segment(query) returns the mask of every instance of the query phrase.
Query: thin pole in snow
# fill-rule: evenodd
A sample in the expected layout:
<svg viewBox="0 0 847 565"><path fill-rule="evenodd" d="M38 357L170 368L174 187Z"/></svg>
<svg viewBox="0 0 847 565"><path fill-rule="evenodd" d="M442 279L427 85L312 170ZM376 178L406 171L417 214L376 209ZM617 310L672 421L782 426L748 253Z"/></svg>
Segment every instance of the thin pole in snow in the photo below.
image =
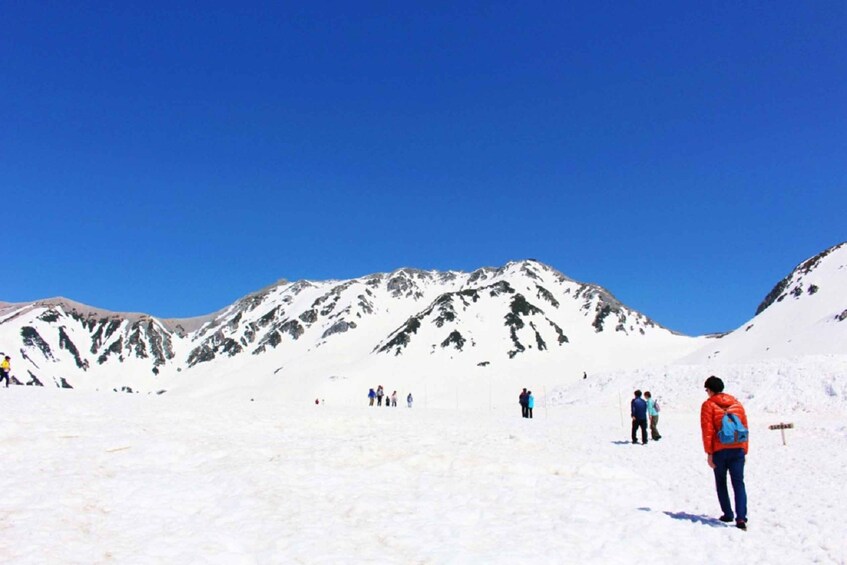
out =
<svg viewBox="0 0 847 565"><path fill-rule="evenodd" d="M621 426L623 429L624 425L623 410L622 398L622 394L619 388L619 400L620 418Z"/></svg>

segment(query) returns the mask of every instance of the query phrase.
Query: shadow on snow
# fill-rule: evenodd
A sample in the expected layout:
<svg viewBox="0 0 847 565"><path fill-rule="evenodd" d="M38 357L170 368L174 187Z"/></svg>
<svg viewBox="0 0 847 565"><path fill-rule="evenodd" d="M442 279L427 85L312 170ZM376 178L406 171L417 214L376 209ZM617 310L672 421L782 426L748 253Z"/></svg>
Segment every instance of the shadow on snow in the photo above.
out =
<svg viewBox="0 0 847 565"><path fill-rule="evenodd" d="M724 528L728 526L716 518L703 515L696 515L685 512L675 512L665 511L664 514L676 520L690 521L694 523L706 525L712 527L717 527Z"/></svg>

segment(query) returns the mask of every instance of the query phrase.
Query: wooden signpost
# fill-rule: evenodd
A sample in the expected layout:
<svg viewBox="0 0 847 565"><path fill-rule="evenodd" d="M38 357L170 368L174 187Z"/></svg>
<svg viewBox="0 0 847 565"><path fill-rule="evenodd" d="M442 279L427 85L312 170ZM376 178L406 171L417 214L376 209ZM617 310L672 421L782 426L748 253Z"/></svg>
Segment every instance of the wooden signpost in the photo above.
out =
<svg viewBox="0 0 847 565"><path fill-rule="evenodd" d="M793 429L793 423L779 423L781 424L770 425L769 428L771 430L780 430L782 435L782 439L783 445L786 445L785 433L785 429Z"/></svg>

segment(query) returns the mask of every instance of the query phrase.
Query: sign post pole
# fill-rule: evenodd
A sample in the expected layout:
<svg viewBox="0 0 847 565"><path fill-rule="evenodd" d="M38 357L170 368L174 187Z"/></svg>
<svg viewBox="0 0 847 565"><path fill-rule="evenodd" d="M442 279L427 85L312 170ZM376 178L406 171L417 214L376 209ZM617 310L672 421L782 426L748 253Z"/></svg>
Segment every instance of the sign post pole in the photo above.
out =
<svg viewBox="0 0 847 565"><path fill-rule="evenodd" d="M781 424L770 425L769 428L771 430L775 430L779 429L781 432L783 446L787 446L785 434L785 429L793 429L793 423L779 423Z"/></svg>

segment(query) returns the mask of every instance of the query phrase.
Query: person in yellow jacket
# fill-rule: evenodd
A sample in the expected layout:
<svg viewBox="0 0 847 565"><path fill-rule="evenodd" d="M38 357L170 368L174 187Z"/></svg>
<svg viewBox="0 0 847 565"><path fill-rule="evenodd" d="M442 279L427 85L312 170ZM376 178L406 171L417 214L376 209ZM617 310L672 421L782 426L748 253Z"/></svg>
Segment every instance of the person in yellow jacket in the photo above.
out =
<svg viewBox="0 0 847 565"><path fill-rule="evenodd" d="M10 361L10 357L6 355L2 362L0 362L0 383L5 379L6 383L6 389L9 385Z"/></svg>

